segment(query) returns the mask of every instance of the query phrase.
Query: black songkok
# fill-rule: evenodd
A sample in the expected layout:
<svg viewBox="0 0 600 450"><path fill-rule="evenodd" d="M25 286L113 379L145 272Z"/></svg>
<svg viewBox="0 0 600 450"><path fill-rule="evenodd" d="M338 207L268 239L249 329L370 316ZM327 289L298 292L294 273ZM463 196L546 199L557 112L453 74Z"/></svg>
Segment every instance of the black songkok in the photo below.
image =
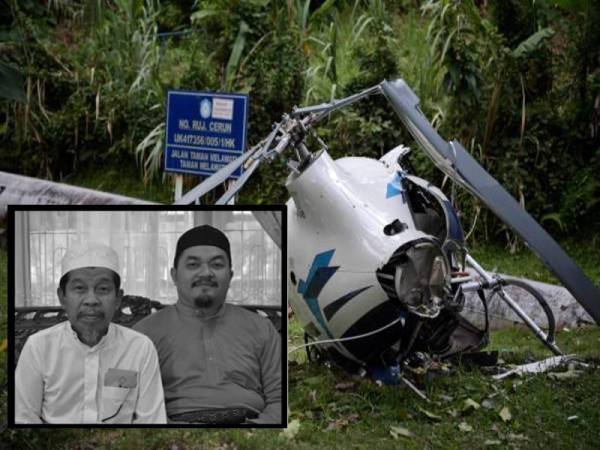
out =
<svg viewBox="0 0 600 450"><path fill-rule="evenodd" d="M174 267L177 268L177 263L182 252L189 247L204 245L214 246L222 249L227 255L231 266L231 259L230 244L226 235L220 230L209 225L203 225L191 229L187 231L178 239L174 261Z"/></svg>

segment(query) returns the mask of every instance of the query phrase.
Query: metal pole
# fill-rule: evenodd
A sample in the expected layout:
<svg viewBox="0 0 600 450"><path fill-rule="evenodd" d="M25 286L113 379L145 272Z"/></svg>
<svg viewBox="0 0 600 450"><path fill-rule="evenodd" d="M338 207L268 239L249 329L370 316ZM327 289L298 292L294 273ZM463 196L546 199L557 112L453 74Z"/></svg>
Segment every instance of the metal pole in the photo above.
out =
<svg viewBox="0 0 600 450"><path fill-rule="evenodd" d="M234 194L227 203L229 205L235 205L235 194ZM235 181L233 180L229 180L227 184L227 188L230 189L233 185Z"/></svg>
<svg viewBox="0 0 600 450"><path fill-rule="evenodd" d="M182 190L183 176L176 173L175 178L175 188L174 201L177 202L182 196Z"/></svg>
<svg viewBox="0 0 600 450"><path fill-rule="evenodd" d="M502 288L498 286L498 280L493 278L467 253L466 259L467 263L484 279L484 284L480 284L480 288L494 289L494 292L497 292L501 298L521 319L533 332L535 335L549 346L555 354L562 355L562 353L555 343L548 340L546 333L540 328ZM467 283L464 291L473 290L473 286L475 286L479 283Z"/></svg>
<svg viewBox="0 0 600 450"><path fill-rule="evenodd" d="M491 284L495 281L477 262L470 254L466 254L466 262L484 279L487 284Z"/></svg>
<svg viewBox="0 0 600 450"><path fill-rule="evenodd" d="M550 346L553 352L558 355L562 355L563 354L560 349L556 346L554 342L549 341L546 334L520 307L504 290L505 289L499 288L497 292L505 303L517 314L534 333L537 337L543 341L549 346Z"/></svg>
<svg viewBox="0 0 600 450"><path fill-rule="evenodd" d="M381 85L378 84L367 89L359 93L338 100L334 100L331 102L300 108L294 108L291 116L297 116L305 114L317 113L319 114L317 121L325 117L336 110L346 106L370 95L381 92Z"/></svg>

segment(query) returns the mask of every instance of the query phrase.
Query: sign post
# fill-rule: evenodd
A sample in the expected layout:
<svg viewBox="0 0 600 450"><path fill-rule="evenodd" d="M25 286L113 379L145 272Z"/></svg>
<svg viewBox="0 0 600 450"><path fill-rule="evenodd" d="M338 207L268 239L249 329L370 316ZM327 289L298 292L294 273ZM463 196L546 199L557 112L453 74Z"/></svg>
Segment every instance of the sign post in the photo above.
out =
<svg viewBox="0 0 600 450"><path fill-rule="evenodd" d="M182 196L183 180L183 176L180 174L175 174L175 192L174 197L175 201L179 200Z"/></svg>
<svg viewBox="0 0 600 450"><path fill-rule="evenodd" d="M215 93L169 90L167 96L166 142L165 155L165 171L181 174L186 173L202 176L210 176L242 154L246 146L247 115L248 109L248 96L241 94ZM182 197L181 176L176 176L176 199ZM240 178L242 171L241 166L232 174L230 178Z"/></svg>

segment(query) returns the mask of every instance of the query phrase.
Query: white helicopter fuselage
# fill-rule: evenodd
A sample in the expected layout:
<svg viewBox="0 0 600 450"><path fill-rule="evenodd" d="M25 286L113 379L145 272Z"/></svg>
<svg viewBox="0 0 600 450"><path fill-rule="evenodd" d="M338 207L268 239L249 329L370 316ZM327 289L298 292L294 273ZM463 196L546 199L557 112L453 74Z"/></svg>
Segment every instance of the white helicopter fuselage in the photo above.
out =
<svg viewBox="0 0 600 450"><path fill-rule="evenodd" d="M402 148L398 147L379 160L363 157L346 157L334 161L325 150L317 155L308 167L301 172L291 174L286 185L291 197L288 203L288 259L289 301L303 328L316 340L335 340L346 335L357 320L390 299L377 279L377 273L390 259L396 249L409 242L429 236L416 229L410 208L399 180L404 172L396 161ZM384 233L385 227L397 220L406 225L403 232L391 235ZM340 343L329 343L346 356L356 360Z"/></svg>

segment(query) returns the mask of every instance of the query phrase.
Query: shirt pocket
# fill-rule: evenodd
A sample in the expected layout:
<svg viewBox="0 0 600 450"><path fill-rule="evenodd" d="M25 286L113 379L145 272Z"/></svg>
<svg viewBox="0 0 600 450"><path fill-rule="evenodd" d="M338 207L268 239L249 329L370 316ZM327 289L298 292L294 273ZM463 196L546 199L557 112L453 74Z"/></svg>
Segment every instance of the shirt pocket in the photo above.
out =
<svg viewBox="0 0 600 450"><path fill-rule="evenodd" d="M104 386L102 393L102 423L131 423L133 411L131 396L132 390L131 388L127 388Z"/></svg>

